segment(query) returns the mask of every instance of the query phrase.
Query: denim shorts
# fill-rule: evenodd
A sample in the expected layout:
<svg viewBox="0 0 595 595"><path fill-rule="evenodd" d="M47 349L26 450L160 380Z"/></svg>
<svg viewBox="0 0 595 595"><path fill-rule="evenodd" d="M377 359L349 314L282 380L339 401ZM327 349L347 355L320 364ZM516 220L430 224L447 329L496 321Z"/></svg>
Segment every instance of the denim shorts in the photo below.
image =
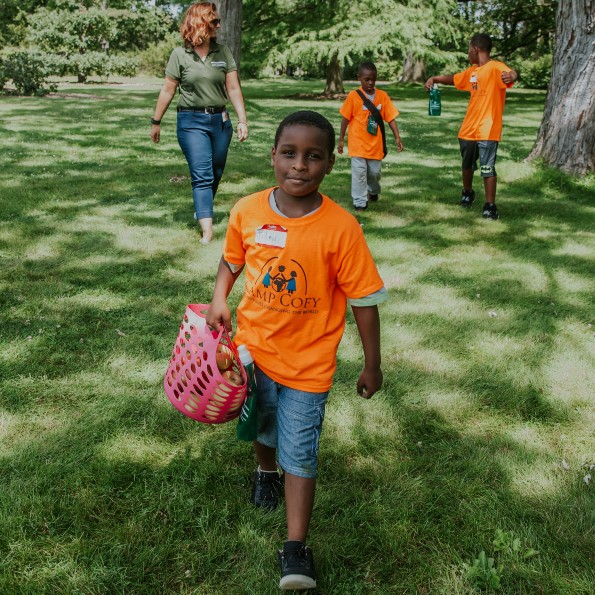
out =
<svg viewBox="0 0 595 595"><path fill-rule="evenodd" d="M467 170L471 169L474 171L478 168L476 163L479 158L480 164L480 173L483 178L497 176L495 167L498 145L498 141L475 141L459 139L460 149L462 160L462 169Z"/></svg>
<svg viewBox="0 0 595 595"><path fill-rule="evenodd" d="M257 441L266 446L277 449L278 463L285 472L304 478L316 478L317 472L319 443L328 392L320 393L305 392L287 387L274 381L255 366L257 390L258 432Z"/></svg>

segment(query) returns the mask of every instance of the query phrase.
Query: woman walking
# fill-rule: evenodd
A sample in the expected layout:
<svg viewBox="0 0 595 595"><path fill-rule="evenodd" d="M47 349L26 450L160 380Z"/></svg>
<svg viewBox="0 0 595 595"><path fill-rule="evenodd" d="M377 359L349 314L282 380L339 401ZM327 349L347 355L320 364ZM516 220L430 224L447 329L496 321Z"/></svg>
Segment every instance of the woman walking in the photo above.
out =
<svg viewBox="0 0 595 595"><path fill-rule="evenodd" d="M201 243L205 244L211 241L213 233L213 200L223 173L232 134L232 126L226 106L229 98L238 117L237 137L241 142L247 138L248 132L244 102L235 61L229 49L216 41L221 22L215 4L210 2L197 2L187 10L180 29L184 46L173 50L166 68L164 84L160 92L152 122L151 137L156 144L160 139L160 122L179 88L179 99L177 107L177 138L188 163L191 178L195 216L199 222L202 233Z"/></svg>

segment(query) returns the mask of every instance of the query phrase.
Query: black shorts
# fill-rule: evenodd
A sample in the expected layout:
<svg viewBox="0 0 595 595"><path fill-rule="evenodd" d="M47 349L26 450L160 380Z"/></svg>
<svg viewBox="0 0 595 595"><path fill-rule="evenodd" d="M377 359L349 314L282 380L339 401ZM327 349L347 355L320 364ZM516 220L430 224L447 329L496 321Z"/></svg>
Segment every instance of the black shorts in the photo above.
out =
<svg viewBox="0 0 595 595"><path fill-rule="evenodd" d="M460 149L462 160L462 169L467 170L472 169L474 172L477 168L477 161L479 158L480 166L480 175L485 178L496 176L495 164L497 155L498 141L475 141L459 139Z"/></svg>

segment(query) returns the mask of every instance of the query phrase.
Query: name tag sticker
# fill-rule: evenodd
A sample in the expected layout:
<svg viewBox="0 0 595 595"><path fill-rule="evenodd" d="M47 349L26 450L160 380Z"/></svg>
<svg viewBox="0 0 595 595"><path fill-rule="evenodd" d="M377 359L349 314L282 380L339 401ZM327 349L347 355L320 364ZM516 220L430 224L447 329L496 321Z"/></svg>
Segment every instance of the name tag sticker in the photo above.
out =
<svg viewBox="0 0 595 595"><path fill-rule="evenodd" d="M477 81L477 77L475 74L470 77L470 82L472 83L476 83Z"/></svg>
<svg viewBox="0 0 595 595"><path fill-rule="evenodd" d="M273 224L267 224L256 229L255 238L256 244L259 245L281 248L285 248L287 237L287 229L279 225Z"/></svg>

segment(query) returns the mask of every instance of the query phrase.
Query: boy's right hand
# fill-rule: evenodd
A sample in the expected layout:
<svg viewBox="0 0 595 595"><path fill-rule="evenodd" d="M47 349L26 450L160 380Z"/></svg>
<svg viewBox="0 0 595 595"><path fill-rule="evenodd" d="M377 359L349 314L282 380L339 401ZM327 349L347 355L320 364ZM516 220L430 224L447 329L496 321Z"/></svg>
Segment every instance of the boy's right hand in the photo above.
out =
<svg viewBox="0 0 595 595"><path fill-rule="evenodd" d="M344 148L344 142L343 140L339 140L337 146L337 151L339 154L343 154Z"/></svg>
<svg viewBox="0 0 595 595"><path fill-rule="evenodd" d="M429 92L431 89L434 83L434 78L432 77L426 80L425 87L426 92Z"/></svg>
<svg viewBox="0 0 595 595"><path fill-rule="evenodd" d="M212 301L206 314L206 323L215 330L218 331L221 325L224 326L228 333L232 333L231 312L226 302L220 302Z"/></svg>

